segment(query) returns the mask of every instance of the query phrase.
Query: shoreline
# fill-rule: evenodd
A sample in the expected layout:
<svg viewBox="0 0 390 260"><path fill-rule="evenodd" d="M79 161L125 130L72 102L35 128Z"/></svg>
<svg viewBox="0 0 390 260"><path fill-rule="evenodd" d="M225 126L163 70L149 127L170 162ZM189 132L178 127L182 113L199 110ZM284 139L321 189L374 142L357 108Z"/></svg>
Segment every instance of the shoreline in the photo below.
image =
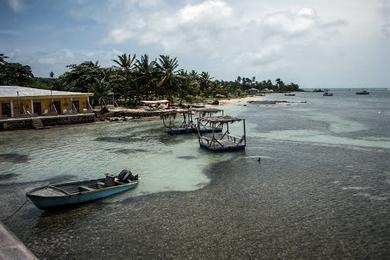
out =
<svg viewBox="0 0 390 260"><path fill-rule="evenodd" d="M117 107L115 108L109 109L109 112L102 114L98 111L94 110L94 120L88 120L88 122L77 122L73 123L69 120L62 122L56 122L64 117L68 118L63 115L44 117L51 122L43 125L40 127L36 128L31 123L34 118L21 118L11 119L10 121L6 120L2 123L8 124L14 121L17 123L14 127L0 127L0 130L4 131L27 130L34 130L46 128L46 129L64 127L71 125L78 125L87 123L133 121L149 121L158 120L162 114L173 110L175 109L170 109L148 110L142 107L136 108ZM223 106L231 104L245 103L253 101L261 101L266 98L263 96L246 96L246 97L226 99L219 99L219 105L213 105L204 103L205 107L223 108ZM17 125L19 121L23 122L22 126ZM76 115L79 117L85 115ZM191 106L196 104L190 104ZM26 123L28 120L29 124Z"/></svg>
<svg viewBox="0 0 390 260"><path fill-rule="evenodd" d="M155 120L159 119L160 115L166 112L174 110L174 109L153 110L153 111L146 110L143 108L135 108L117 107L119 108L109 109L109 112L101 115L99 111L95 111L96 117L96 122L103 121L115 122L120 121L146 121ZM226 105L233 104L242 103L240 102L261 101L266 98L263 96L249 96L245 97L228 99L220 99L218 105L213 105L205 103L204 106L207 107L217 107L221 106L222 107Z"/></svg>
<svg viewBox="0 0 390 260"><path fill-rule="evenodd" d="M243 102L256 101L264 100L265 98L265 96L246 96L248 97L237 98L227 99L223 99L219 100L219 105L223 105L239 103L245 101Z"/></svg>

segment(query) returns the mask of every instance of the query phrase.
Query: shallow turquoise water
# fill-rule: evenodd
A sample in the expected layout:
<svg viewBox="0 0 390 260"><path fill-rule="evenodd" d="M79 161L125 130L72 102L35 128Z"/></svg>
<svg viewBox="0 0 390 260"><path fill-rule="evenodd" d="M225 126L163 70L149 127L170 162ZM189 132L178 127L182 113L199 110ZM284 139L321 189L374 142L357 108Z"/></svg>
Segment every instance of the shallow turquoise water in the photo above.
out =
<svg viewBox="0 0 390 260"><path fill-rule="evenodd" d="M141 176L140 186L128 196L167 191L185 191L198 189L208 184L210 180L203 172L212 164L233 158L238 155L226 154L213 154L199 149L197 135L170 136L165 133L160 120L142 122L138 121L77 125L40 130L29 130L0 133L0 156L5 154L9 157L0 157L0 173L3 177L0 183L17 183L52 180L74 180L103 177L105 173L117 173L124 168L128 168ZM309 103L300 103L269 105L246 104L245 102L224 106L225 114L247 117L247 135L249 140L291 141L324 145L346 146L352 149L390 149L390 121L390 94L385 91L361 97L347 91L336 91L334 97L322 97L322 93L299 93L294 97L286 97L281 94L268 95L266 99L287 100L294 102L307 101ZM230 129L238 134L242 132L242 125L234 124ZM246 151L257 150L256 142L249 142ZM263 156L267 156L266 152L258 152Z"/></svg>
<svg viewBox="0 0 390 260"><path fill-rule="evenodd" d="M132 192L126 193L130 196L166 191L186 191L198 189L209 183L209 178L202 172L211 164L228 159L232 156L228 154L210 154L200 149L198 142L197 135L171 136L165 133L160 120L142 122L138 121L109 123L101 122L93 124L58 127L42 130L29 130L0 133L0 152L3 156L0 162L0 173L10 178L3 178L0 183L19 183L36 181L57 180L75 180L104 177L104 173L118 173L126 167L141 176L140 186Z"/></svg>

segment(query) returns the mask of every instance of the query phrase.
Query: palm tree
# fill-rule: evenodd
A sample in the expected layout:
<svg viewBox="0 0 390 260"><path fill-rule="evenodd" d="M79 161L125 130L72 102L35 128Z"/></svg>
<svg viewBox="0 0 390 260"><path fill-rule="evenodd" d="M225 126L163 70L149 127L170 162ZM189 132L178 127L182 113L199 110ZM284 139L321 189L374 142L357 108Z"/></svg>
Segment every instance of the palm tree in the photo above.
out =
<svg viewBox="0 0 390 260"><path fill-rule="evenodd" d="M130 71L134 68L136 56L134 53L133 57L131 54L121 54L123 55L118 55L118 59L117 60L113 60L120 68L126 71Z"/></svg>
<svg viewBox="0 0 390 260"><path fill-rule="evenodd" d="M146 54L140 57L140 59L136 61L135 66L135 71L134 71L136 83L136 95L138 99L140 98L142 94L148 90L155 91L154 86L156 74L156 61L150 61L149 63L149 58Z"/></svg>
<svg viewBox="0 0 390 260"><path fill-rule="evenodd" d="M100 107L101 107L102 112L106 105L106 99L108 94L111 89L109 80L110 76L110 71L108 70L103 70L102 73L102 77L100 78L93 78L94 82L89 86L91 90L92 90L94 94L94 98L96 98Z"/></svg>
<svg viewBox="0 0 390 260"><path fill-rule="evenodd" d="M131 90L134 86L133 70L134 70L136 58L136 55L126 54L121 54L123 55L118 55L118 59L116 60L112 60L120 67L116 67L119 69L119 73L123 75L122 80L116 82L118 83L122 83L121 85L117 84L117 86L115 89L117 93L124 97L125 101L131 91Z"/></svg>
<svg viewBox="0 0 390 260"><path fill-rule="evenodd" d="M239 76L238 76L236 81L240 84L241 84L241 80L243 79Z"/></svg>
<svg viewBox="0 0 390 260"><path fill-rule="evenodd" d="M203 94L207 97L208 97L211 91L212 86L213 86L212 82L212 78L208 72L203 72L200 74L199 81L200 87L202 94Z"/></svg>
<svg viewBox="0 0 390 260"><path fill-rule="evenodd" d="M168 98L168 100L172 102L172 95L175 91L174 88L175 86L174 81L176 77L178 64L177 58L170 58L169 56L165 55L160 55L159 62L155 64L158 72L159 79L158 86L162 91L161 90L162 95L167 94Z"/></svg>
<svg viewBox="0 0 390 260"><path fill-rule="evenodd" d="M5 59L9 58L5 55L6 54L0 53L0 64L5 64L6 63Z"/></svg>

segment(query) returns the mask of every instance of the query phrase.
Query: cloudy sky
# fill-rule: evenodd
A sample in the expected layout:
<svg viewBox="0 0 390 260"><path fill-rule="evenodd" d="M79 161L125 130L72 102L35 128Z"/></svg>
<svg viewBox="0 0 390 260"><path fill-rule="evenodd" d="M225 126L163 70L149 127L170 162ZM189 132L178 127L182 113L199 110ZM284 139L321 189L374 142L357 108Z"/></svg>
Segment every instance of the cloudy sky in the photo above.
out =
<svg viewBox="0 0 390 260"><path fill-rule="evenodd" d="M163 54L178 57L181 69L207 71L216 79L233 80L239 75L247 77L255 76L257 80L282 78L285 82L295 82L305 87L390 87L390 0L239 0L189 0L185 1L163 0L0 0L0 53L5 53L11 61L30 64L36 76L48 76L51 70L57 75L64 73L66 64L78 63L87 60L99 61L103 66L111 66L113 58L124 52L139 55L146 53L153 57Z"/></svg>

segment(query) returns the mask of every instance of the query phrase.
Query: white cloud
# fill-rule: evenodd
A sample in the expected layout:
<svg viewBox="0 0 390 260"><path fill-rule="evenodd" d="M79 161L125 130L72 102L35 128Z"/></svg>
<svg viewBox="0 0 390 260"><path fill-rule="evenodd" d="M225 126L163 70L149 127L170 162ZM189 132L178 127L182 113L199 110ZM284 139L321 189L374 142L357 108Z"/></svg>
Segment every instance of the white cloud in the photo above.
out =
<svg viewBox="0 0 390 260"><path fill-rule="evenodd" d="M264 25L270 28L272 32L282 34L288 36L292 35L296 35L308 32L315 27L318 19L319 19L314 10L310 8L303 8L296 13L290 12L282 12L271 14L265 17L264 21Z"/></svg>
<svg viewBox="0 0 390 260"><path fill-rule="evenodd" d="M383 21L382 24L382 32L383 32L385 36L390 38L390 1L386 0L380 0L380 12L382 16Z"/></svg>
<svg viewBox="0 0 390 260"><path fill-rule="evenodd" d="M234 79L237 75L246 76L255 76L259 79L280 77L287 81L293 81L314 87L323 87L324 81L333 85L346 87L363 86L367 83L390 82L385 69L390 66L389 61L388 41L390 37L390 0L369 1L365 0L347 0L343 1L329 0L279 0L267 1L245 0L195 0L177 1L155 0L75 0L66 5L64 17L70 18L66 25L72 28L83 25L89 30L80 31L81 37L73 36L79 32L64 32L64 28L48 19L46 23L30 21L32 25L40 28L39 40L24 32L0 44L7 54L13 46L30 50L45 49L45 45L60 51L37 52L24 55L24 63L31 64L37 73L43 75L49 70L63 70L66 64L99 59L101 64L112 65L111 61L116 55L111 49L120 49L127 53L148 54L153 58L162 53L178 57L181 68L209 71L212 76L219 79ZM45 28L47 24L52 24L69 36L66 41L56 41L54 29ZM22 10L28 1L15 0L15 10ZM33 11L41 4L29 1ZM2 30L0 34L9 36L11 31ZM11 30L30 26L19 25L14 28L5 28ZM36 40L30 42L30 37Z"/></svg>
<svg viewBox="0 0 390 260"><path fill-rule="evenodd" d="M22 10L23 6L24 5L23 0L6 0L9 6L14 12L18 12Z"/></svg>
<svg viewBox="0 0 390 260"><path fill-rule="evenodd" d="M209 0L203 2L199 4L191 5L187 5L183 8L178 11L177 17L181 23L198 22L206 19L209 20L218 20L224 17L229 17L232 13L232 8L222 1L218 0Z"/></svg>
<svg viewBox="0 0 390 260"><path fill-rule="evenodd" d="M260 50L256 52L246 52L238 56L234 61L238 64L242 64L246 63L251 66L259 66L264 67L262 68L268 67L280 59L283 49L284 48L280 45L272 45Z"/></svg>
<svg viewBox="0 0 390 260"><path fill-rule="evenodd" d="M267 13L262 15L255 14L250 15L240 12L225 1L219 0L207 0L199 3L182 6L171 12L160 9L143 13L131 12L124 16L121 22L113 26L105 39L105 43L123 44L127 42L135 43L146 48L155 48L163 52L190 59L194 55L204 57L205 63L212 63L216 67L225 68L225 60L233 60L239 68L252 70L257 69L276 70L282 66L287 66L289 62L284 59L290 45L306 46L323 38L331 39L337 30L347 24L343 19L324 21L313 8L304 7L294 11L283 11Z"/></svg>

